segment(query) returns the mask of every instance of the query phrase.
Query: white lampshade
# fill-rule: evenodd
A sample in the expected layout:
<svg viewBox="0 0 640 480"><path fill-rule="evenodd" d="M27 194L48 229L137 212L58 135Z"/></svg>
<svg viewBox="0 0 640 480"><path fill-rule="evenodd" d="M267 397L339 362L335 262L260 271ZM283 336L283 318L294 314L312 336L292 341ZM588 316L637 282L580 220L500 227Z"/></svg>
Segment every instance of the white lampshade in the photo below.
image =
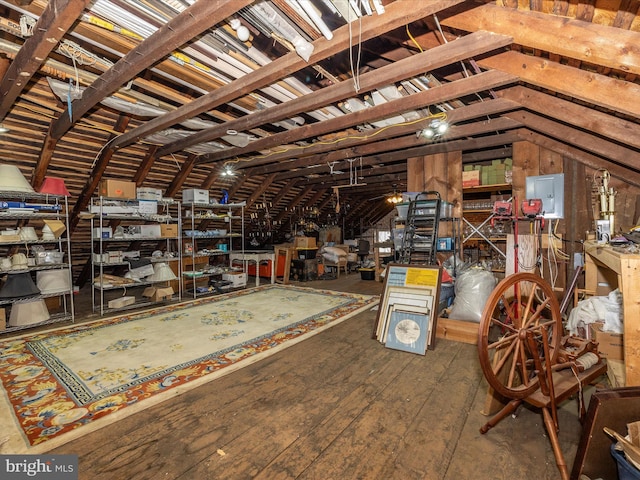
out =
<svg viewBox="0 0 640 480"><path fill-rule="evenodd" d="M55 235L53 231L49 225L45 224L42 229L42 240L55 240Z"/></svg>
<svg viewBox="0 0 640 480"><path fill-rule="evenodd" d="M154 273L146 278L146 280L155 282L175 280L177 277L166 262L158 262L153 265Z"/></svg>
<svg viewBox="0 0 640 480"><path fill-rule="evenodd" d="M12 265L12 269L17 270L24 270L28 269L28 261L26 255L23 253L16 253L11 256Z"/></svg>
<svg viewBox="0 0 640 480"><path fill-rule="evenodd" d="M0 164L0 191L34 192L33 188L23 175L17 166L4 164Z"/></svg>
<svg viewBox="0 0 640 480"><path fill-rule="evenodd" d="M33 300L34 301L18 302L14 303L11 309L9 321L9 326L21 326L34 324L46 321L50 318L50 315L43 299Z"/></svg>
<svg viewBox="0 0 640 480"><path fill-rule="evenodd" d="M26 227L20 227L19 230L20 239L24 241L35 241L39 240L34 227L24 226Z"/></svg>
<svg viewBox="0 0 640 480"><path fill-rule="evenodd" d="M69 292L71 289L71 284L69 271L65 269L59 269L55 270L44 270L36 272L36 283L37 287L43 294L47 294Z"/></svg>

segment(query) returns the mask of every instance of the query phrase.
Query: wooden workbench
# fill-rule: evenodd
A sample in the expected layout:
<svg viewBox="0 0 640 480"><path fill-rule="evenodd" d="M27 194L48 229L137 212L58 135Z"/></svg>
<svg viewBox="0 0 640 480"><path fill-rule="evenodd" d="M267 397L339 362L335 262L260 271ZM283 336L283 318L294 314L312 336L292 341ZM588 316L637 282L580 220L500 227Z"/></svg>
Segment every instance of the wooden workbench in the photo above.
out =
<svg viewBox="0 0 640 480"><path fill-rule="evenodd" d="M594 292L599 295L607 293L602 292L603 288L610 290L617 288L621 291L623 299L624 353L626 380L626 386L640 386L640 254L633 254L623 253L618 249L592 241L586 241L584 245L585 257L585 290Z"/></svg>

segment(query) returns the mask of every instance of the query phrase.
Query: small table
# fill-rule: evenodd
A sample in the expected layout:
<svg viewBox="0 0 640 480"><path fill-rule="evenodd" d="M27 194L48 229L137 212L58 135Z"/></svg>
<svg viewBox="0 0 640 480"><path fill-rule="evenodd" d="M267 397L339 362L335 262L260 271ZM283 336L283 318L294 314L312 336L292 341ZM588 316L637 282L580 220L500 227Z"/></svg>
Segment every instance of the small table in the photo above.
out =
<svg viewBox="0 0 640 480"><path fill-rule="evenodd" d="M275 284L275 253L272 251L246 251L242 252L232 252L228 255L231 263L235 260L239 260L243 262L245 271L247 271L248 262L254 262L256 265L256 287L259 287L260 280L259 263L263 260L271 260L271 283Z"/></svg>

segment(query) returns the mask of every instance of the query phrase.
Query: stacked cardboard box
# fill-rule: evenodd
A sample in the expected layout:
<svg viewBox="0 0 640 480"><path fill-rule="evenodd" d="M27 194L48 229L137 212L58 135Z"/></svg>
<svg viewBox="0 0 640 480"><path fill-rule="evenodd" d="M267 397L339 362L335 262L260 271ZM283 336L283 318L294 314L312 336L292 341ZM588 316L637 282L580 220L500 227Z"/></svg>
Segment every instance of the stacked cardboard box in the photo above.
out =
<svg viewBox="0 0 640 480"><path fill-rule="evenodd" d="M513 163L510 157L505 159L500 159L492 160L491 164L475 165L465 165L463 173L463 188L466 188L483 185L495 185L511 183L512 173L512 167Z"/></svg>

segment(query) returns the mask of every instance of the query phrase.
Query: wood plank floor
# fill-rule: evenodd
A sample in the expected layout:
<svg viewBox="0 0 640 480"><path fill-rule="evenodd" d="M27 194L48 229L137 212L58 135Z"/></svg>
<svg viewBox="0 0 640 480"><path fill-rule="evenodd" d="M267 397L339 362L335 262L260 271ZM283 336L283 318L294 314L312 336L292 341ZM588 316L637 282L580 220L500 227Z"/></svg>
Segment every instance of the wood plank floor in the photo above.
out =
<svg viewBox="0 0 640 480"><path fill-rule="evenodd" d="M488 419L481 414L486 394L486 386L474 346L442 339L424 356L388 349L370 337L376 312L367 311L275 355L57 448L54 452L79 454L81 479L294 479L488 479L553 479L560 478L540 413L522 407L515 418L509 417L484 436L478 430ZM569 401L560 410L560 439L567 463L571 469L581 431L577 416L577 401ZM339 279L300 283L305 286L372 294L381 293L381 284L350 274ZM78 316L88 309L81 298L77 303Z"/></svg>

